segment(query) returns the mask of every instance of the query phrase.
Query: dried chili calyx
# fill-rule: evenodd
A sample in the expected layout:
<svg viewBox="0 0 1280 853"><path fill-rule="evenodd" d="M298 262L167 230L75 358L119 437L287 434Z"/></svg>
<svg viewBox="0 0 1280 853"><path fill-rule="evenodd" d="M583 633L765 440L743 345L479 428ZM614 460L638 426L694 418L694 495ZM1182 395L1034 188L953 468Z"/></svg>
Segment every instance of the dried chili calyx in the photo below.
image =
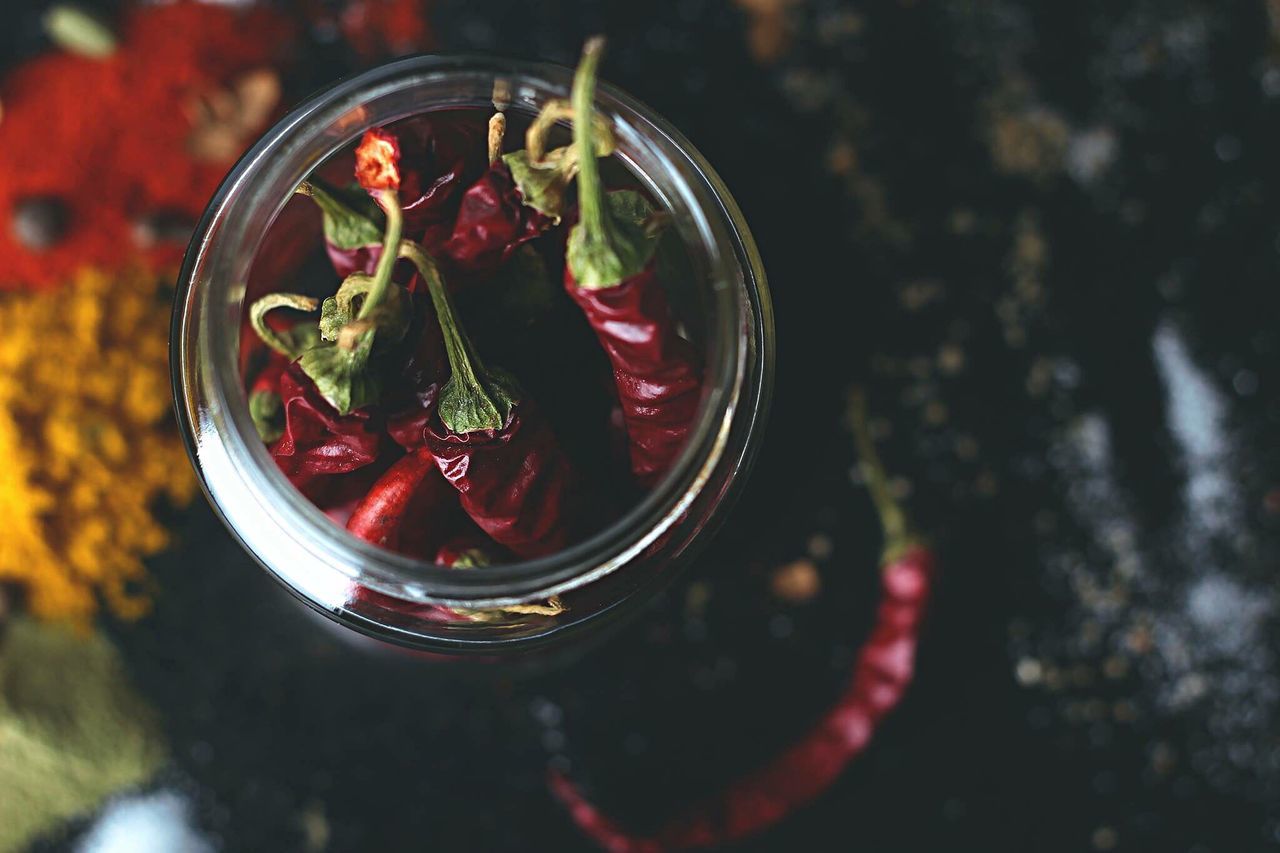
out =
<svg viewBox="0 0 1280 853"><path fill-rule="evenodd" d="M350 336L362 327L352 325L358 321L360 312L374 284L374 277L360 273L353 273L346 278L334 296L326 298L321 305L319 332L321 340L339 343L345 334ZM411 319L408 303L408 295L403 289L392 284L387 290L384 301L368 315L368 319L381 330L388 340L398 340L404 336Z"/></svg>
<svg viewBox="0 0 1280 853"><path fill-rule="evenodd" d="M591 289L614 286L643 271L653 256L658 242L649 223L654 210L639 194L630 192L604 193L595 153L594 132L594 100L598 65L604 48L604 39L597 37L587 40L574 79L572 93L574 146L577 152L580 220L570 232L566 256L568 266L578 286Z"/></svg>
<svg viewBox="0 0 1280 853"><path fill-rule="evenodd" d="M428 289L442 334L451 371L451 375L441 389L438 401L438 416L448 430L459 435L485 430L500 430L506 425L519 398L519 391L514 379L503 371L486 367L475 352L465 332L458 323L450 295L435 263L423 250L406 241L401 251L417 268Z"/></svg>
<svg viewBox="0 0 1280 853"><path fill-rule="evenodd" d="M386 229L382 239L382 250L372 277L357 272L349 275L322 315L322 342L300 355L299 365L327 401L342 415L376 402L381 394L381 376L371 363L376 339L391 343L399 340L408 327L408 301L401 288L390 280L402 239L403 219L396 190L400 182L398 157L399 145L394 135L381 130L367 131L356 153L356 177L386 214Z"/></svg>
<svg viewBox="0 0 1280 853"><path fill-rule="evenodd" d="M318 178L313 177L299 185L297 193L311 198L322 211L323 230L326 241L333 246L342 249L353 249L370 246L381 246L384 231L376 223L382 214L376 203L365 193L357 188L338 188L330 186Z"/></svg>
<svg viewBox="0 0 1280 853"><path fill-rule="evenodd" d="M356 271L373 272L381 250L383 227L379 224L382 217L381 208L358 186L342 188L333 187L314 177L300 184L296 192L311 198L321 210L326 251L335 270L344 276Z"/></svg>
<svg viewBox="0 0 1280 853"><path fill-rule="evenodd" d="M555 152L542 162L533 162L527 150L518 150L502 155L502 161L508 169L525 205L532 208L550 219L553 224L559 222L563 211L564 195L576 172L576 166L569 164L569 158L560 153Z"/></svg>

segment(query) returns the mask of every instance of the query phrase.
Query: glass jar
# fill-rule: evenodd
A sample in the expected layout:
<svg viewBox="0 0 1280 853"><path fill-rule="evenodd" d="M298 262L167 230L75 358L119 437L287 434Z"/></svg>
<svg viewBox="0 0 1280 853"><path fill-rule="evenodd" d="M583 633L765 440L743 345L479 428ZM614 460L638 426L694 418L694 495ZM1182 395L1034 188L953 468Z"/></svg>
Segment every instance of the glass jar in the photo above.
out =
<svg viewBox="0 0 1280 853"><path fill-rule="evenodd" d="M467 56L425 56L397 61L346 80L301 105L272 128L233 168L206 210L184 262L175 305L171 353L176 409L189 451L210 502L246 550L301 601L350 628L390 642L443 652L520 650L609 622L652 597L718 525L752 464L770 397L773 351L771 309L760 259L739 210L712 169L682 136L645 106L609 85L599 87L598 108L613 120L618 141L617 158L672 216L693 264L698 297L706 307L706 363L703 401L688 442L672 472L622 518L587 540L550 557L471 570L450 570L390 552L354 538L330 521L284 479L254 430L237 358L247 274L264 235L298 185L315 167L370 128L431 110L464 107L490 109L497 96L508 111L535 113L549 99L567 97L572 71L563 67ZM560 594L568 609L554 616L502 612L501 607L544 600ZM439 621L440 607L471 615L454 621Z"/></svg>

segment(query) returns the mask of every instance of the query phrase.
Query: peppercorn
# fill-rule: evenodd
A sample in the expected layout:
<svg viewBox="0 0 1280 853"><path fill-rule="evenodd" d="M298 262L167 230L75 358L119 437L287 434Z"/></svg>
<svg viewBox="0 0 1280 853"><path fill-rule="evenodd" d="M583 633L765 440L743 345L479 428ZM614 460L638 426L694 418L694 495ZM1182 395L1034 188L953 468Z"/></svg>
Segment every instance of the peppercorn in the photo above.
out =
<svg viewBox="0 0 1280 853"><path fill-rule="evenodd" d="M69 220L69 211L65 202L56 196L38 196L19 201L14 206L11 227L12 234L23 246L34 251L43 251L57 244L66 233Z"/></svg>

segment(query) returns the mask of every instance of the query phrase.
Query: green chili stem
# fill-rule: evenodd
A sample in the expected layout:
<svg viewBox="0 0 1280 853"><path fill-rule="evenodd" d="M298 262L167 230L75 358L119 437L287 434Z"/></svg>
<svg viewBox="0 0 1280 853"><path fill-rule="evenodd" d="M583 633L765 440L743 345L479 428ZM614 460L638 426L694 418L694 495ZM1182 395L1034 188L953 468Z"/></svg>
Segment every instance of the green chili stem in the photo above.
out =
<svg viewBox="0 0 1280 853"><path fill-rule="evenodd" d="M401 241L403 226L403 217L397 194L394 190L380 190L374 198L387 215L387 226L382 246L382 252L377 263L370 288L361 306L357 319L362 320L368 318L372 311L385 299Z"/></svg>
<svg viewBox="0 0 1280 853"><path fill-rule="evenodd" d="M484 371L484 366L475 352L469 339L457 321L451 295L433 259L418 244L405 239L400 245L399 256L408 259L415 265L427 286L442 334L448 359L453 376L469 390L485 397L489 396L479 377Z"/></svg>
<svg viewBox="0 0 1280 853"><path fill-rule="evenodd" d="M904 513L890 493L887 474L879 457L869 427L865 395L861 389L855 389L849 393L848 404L849 420L859 458L859 466L869 493L880 517L884 533L886 553L903 547L911 538L910 530Z"/></svg>
<svg viewBox="0 0 1280 853"><path fill-rule="evenodd" d="M319 304L316 299L298 294L288 293L271 293L261 297L250 306L249 317L251 325L257 335L268 347L292 360L299 355L288 342L266 324L265 319L269 311L284 308L305 312L315 311Z"/></svg>
<svg viewBox="0 0 1280 853"><path fill-rule="evenodd" d="M355 213L351 208L339 199L318 181L302 181L295 190L295 194L303 195L313 199L322 210L332 216L347 216Z"/></svg>
<svg viewBox="0 0 1280 853"><path fill-rule="evenodd" d="M609 244L613 242L612 228L604 203L604 197L598 163L595 155L593 110L597 72L605 43L601 36L589 38L584 46L581 60L575 72L571 95L574 118L573 127L574 145L577 151L578 189L580 212L580 225L586 238L591 241Z"/></svg>

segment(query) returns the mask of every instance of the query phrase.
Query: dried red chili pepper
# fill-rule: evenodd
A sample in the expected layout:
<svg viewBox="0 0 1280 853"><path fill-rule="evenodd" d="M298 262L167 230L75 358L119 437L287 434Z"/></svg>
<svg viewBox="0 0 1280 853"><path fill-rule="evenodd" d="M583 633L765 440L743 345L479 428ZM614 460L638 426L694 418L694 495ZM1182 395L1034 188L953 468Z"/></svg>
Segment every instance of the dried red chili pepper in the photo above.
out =
<svg viewBox="0 0 1280 853"><path fill-rule="evenodd" d="M505 119L500 112L490 119L489 149L490 163L486 171L463 195L456 221L447 241L440 246L438 256L448 263L450 272L473 278L491 273L511 258L513 253L560 222L566 190L578 170L579 146L571 146L544 153L547 135L556 121L569 116L571 109L563 101L551 101L528 129L525 149L501 155ZM605 122L597 122L596 157L612 153L614 143L611 127Z"/></svg>
<svg viewBox="0 0 1280 853"><path fill-rule="evenodd" d="M416 450L425 444L425 431L434 413L439 386L433 384L421 391L415 393L405 405L387 417L387 432L392 439L406 451Z"/></svg>
<svg viewBox="0 0 1280 853"><path fill-rule="evenodd" d="M331 186L315 176L299 185L298 193L310 197L321 210L326 251L335 271L344 278L356 272L373 273L381 254L383 233L377 223L381 213L366 193Z"/></svg>
<svg viewBox="0 0 1280 853"><path fill-rule="evenodd" d="M491 164L484 174L464 192L455 225L449 238L440 248L441 257L450 261L451 268L468 275L482 275L493 271L510 257L519 247L541 235L559 220L559 215L550 215L532 204L522 192L507 161L499 160Z"/></svg>
<svg viewBox="0 0 1280 853"><path fill-rule="evenodd" d="M456 535L440 546L435 557L435 562L440 566L465 568L490 564L493 560L489 552L493 545L476 527L470 531Z"/></svg>
<svg viewBox="0 0 1280 853"><path fill-rule="evenodd" d="M454 519L451 511L457 507L457 495L443 479L430 452L424 446L396 461L371 487L346 522L347 529L355 536L377 545L424 559L432 558L444 540L453 534Z"/></svg>
<svg viewBox="0 0 1280 853"><path fill-rule="evenodd" d="M489 537L521 558L550 554L566 546L578 525L576 474L557 444L550 427L529 399L523 399L512 376L482 364L456 318L449 293L432 259L414 249L410 255L427 285L443 337L451 375L441 389L436 414L425 431L426 443L446 479L457 489L464 510Z"/></svg>
<svg viewBox="0 0 1280 853"><path fill-rule="evenodd" d="M463 194L455 223L448 238L439 248L439 258L448 261L451 273L475 276L493 272L521 246L539 236L559 221L564 191L573 175L573 167L566 158L543 167L533 165L524 151L501 156L501 149L505 118L499 113L491 117L489 146L490 162L485 172Z"/></svg>
<svg viewBox="0 0 1280 853"><path fill-rule="evenodd" d="M565 288L583 311L612 363L629 442L632 473L641 485L651 486L670 469L685 442L701 398L701 370L694 347L679 334L653 260L658 242L651 228L655 210L640 194L631 191L603 192L594 151L594 96L596 71L604 44L599 38L588 40L573 84L574 142L578 152L579 221L570 231L565 270Z"/></svg>
<svg viewBox="0 0 1280 853"><path fill-rule="evenodd" d="M273 328L267 321L268 313L281 307L314 312L317 300L293 294L275 293L260 298L250 309L250 324L271 351L271 359L251 388L251 413L264 441L271 441L270 435L278 428L279 433L270 450L280 468L298 489L313 490L312 479L317 476L348 473L372 463L376 458L381 442L370 411L362 410L343 414L336 411L294 361L318 341L319 333L314 324L302 323L284 330Z"/></svg>
<svg viewBox="0 0 1280 853"><path fill-rule="evenodd" d="M335 295L323 301L319 326L321 342L302 351L298 358L299 367L312 379L321 395L343 415L378 401L382 391L382 370L375 362L377 354L392 351L410 327L410 298L408 292L391 281L401 242L403 219L397 190L402 181L396 137L381 129L367 132L356 152L356 177L387 216L382 249L372 276L358 271L347 276ZM284 298L283 293L263 298Z"/></svg>
<svg viewBox="0 0 1280 853"><path fill-rule="evenodd" d="M422 239L430 247L448 240L464 189L482 171L484 162L479 152L479 141L466 125L456 122L435 122L421 117L398 123L395 133L379 129L371 132L385 135L389 141L377 154L397 158L396 171L404 231ZM359 189L334 187L314 175L299 186L298 193L311 197L322 210L326 250L335 270L344 278L354 272L373 273L382 251L381 213ZM363 190L372 188L357 180ZM375 163L367 168L382 168Z"/></svg>
<svg viewBox="0 0 1280 853"><path fill-rule="evenodd" d="M381 432L371 410L362 408L342 416L320 395L315 386L296 365L290 365L280 378L280 391L285 419L283 434L269 450L280 468L296 485L312 476L348 473L372 463L377 459L381 444Z"/></svg>
<svg viewBox="0 0 1280 853"><path fill-rule="evenodd" d="M900 702L913 677L918 638L935 573L935 554L910 531L903 513L889 495L885 476L866 425L865 409L859 393L851 401L851 419L864 476L884 527L885 544L880 563L882 594L871 633L860 650L851 677L838 699L802 739L766 764L647 837L633 836L593 806L566 774L556 769L549 770L549 785L581 830L611 853L638 853L714 847L735 843L770 827L823 794L851 761L867 747L878 723Z"/></svg>

